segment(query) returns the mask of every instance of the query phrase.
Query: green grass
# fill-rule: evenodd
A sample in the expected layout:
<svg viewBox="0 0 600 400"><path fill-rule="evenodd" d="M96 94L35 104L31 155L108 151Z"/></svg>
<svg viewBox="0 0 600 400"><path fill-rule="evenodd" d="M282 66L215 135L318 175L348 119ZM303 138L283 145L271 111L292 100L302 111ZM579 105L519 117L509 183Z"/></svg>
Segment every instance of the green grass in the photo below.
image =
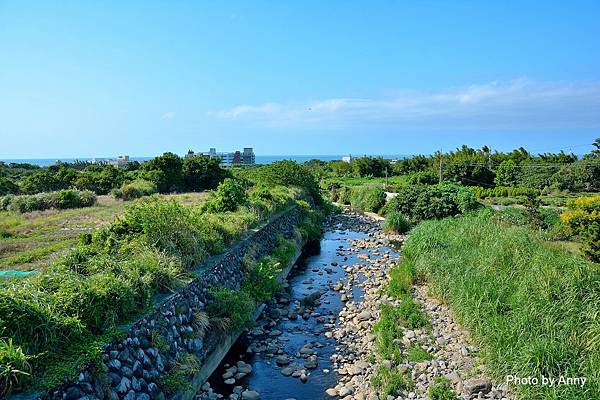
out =
<svg viewBox="0 0 600 400"><path fill-rule="evenodd" d="M406 360L409 362L419 362L433 359L433 356L420 346L410 346L406 351Z"/></svg>
<svg viewBox="0 0 600 400"><path fill-rule="evenodd" d="M451 386L450 382L444 377L436 377L434 383L429 387L428 394L430 400L456 400L457 397Z"/></svg>
<svg viewBox="0 0 600 400"><path fill-rule="evenodd" d="M490 210L478 213L436 221L425 221L415 228L404 247L404 257L416 266L416 272L425 276L434 294L447 302L463 326L469 330L480 345L482 358L497 381L504 381L507 375L544 377L588 377L586 386L518 386L516 390L523 399L600 399L600 369L600 321L597 316L600 305L600 274L598 267L559 247L548 245L540 236L527 228L504 224L495 220Z"/></svg>
<svg viewBox="0 0 600 400"><path fill-rule="evenodd" d="M426 316L412 298L412 286L416 277L414 266L409 263L402 263L390 270L390 280L385 290L391 296L401 300L399 307L388 303L381 303L379 321L372 327L375 335L375 358L381 362L385 360L392 361L392 370L382 366L373 374L371 383L377 390L381 398L385 398L389 395L396 395L402 389L406 389L414 386L411 377L395 368L397 364L407 361L423 361L431 357L425 350L419 347L410 347L404 356L400 345L404 328L413 329L428 327L429 322Z"/></svg>
<svg viewBox="0 0 600 400"><path fill-rule="evenodd" d="M375 372L371 378L371 385L377 389L381 399L386 399L390 396L394 396L402 390L412 388L414 385L410 376L405 373L402 373L394 368L388 370L385 366L381 365Z"/></svg>
<svg viewBox="0 0 600 400"><path fill-rule="evenodd" d="M75 246L81 233L93 233L97 228L108 224L118 216L123 214L125 207L125 203L110 196L99 196L97 204L91 207L75 209L36 211L24 214L16 212L0 211L0 232L6 232L0 238L0 270L14 269L21 271L43 270L56 259ZM206 199L206 193L188 193L176 195L166 195L162 198L173 198L184 204L198 204Z"/></svg>

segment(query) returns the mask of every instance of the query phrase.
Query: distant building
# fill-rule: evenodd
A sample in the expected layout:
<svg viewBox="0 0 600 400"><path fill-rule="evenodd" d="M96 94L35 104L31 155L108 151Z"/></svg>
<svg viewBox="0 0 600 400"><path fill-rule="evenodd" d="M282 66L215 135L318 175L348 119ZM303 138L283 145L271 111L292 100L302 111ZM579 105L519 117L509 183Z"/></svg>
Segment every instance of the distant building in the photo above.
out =
<svg viewBox="0 0 600 400"><path fill-rule="evenodd" d="M129 157L128 155L118 155L116 159L94 158L90 161L94 164L111 165L120 168L131 162L132 162Z"/></svg>
<svg viewBox="0 0 600 400"><path fill-rule="evenodd" d="M215 148L210 148L208 152L203 152L199 154L211 157L220 157L220 165L224 167L255 165L255 155L252 148L244 148L243 152L239 151L229 152L217 152Z"/></svg>
<svg viewBox="0 0 600 400"><path fill-rule="evenodd" d="M346 155L348 156L343 156L342 159L343 162L351 163L353 159L354 158L350 155Z"/></svg>

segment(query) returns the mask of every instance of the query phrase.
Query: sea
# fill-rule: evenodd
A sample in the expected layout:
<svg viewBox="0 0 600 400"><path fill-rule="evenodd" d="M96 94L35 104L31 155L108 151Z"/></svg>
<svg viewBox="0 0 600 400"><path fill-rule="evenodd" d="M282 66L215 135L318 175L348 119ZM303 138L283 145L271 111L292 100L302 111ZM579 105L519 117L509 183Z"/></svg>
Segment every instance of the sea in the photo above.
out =
<svg viewBox="0 0 600 400"><path fill-rule="evenodd" d="M256 164L270 164L277 161L286 160L290 160L302 163L315 159L323 161L328 161L341 160L343 156L341 155L256 155L255 158ZM106 160L115 158L113 157L97 157L93 158L89 157L83 157L79 158L46 158L24 159L0 159L3 163L27 163L42 166L48 166L53 165L59 162L91 161L96 160ZM382 157L386 159L399 159L409 157L409 155L377 155L368 155L366 156ZM130 160L137 161L148 161L154 157L130 157Z"/></svg>

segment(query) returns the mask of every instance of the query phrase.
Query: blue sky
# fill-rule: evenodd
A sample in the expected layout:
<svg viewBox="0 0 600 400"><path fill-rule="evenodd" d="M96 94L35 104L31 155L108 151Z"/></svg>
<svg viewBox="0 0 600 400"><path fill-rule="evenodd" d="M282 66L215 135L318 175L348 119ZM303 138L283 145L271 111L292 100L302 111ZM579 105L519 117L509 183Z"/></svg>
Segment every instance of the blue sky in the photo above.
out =
<svg viewBox="0 0 600 400"><path fill-rule="evenodd" d="M258 154L395 154L430 153L440 148L448 150L464 143L506 150L523 145L537 151L564 150L587 151L586 145L600 134L600 1L413 1L184 2L149 1L61 2L0 0L0 158L36 158L110 156L122 153L148 157L168 150L182 154L189 148L200 150L214 147L225 151L252 145Z"/></svg>

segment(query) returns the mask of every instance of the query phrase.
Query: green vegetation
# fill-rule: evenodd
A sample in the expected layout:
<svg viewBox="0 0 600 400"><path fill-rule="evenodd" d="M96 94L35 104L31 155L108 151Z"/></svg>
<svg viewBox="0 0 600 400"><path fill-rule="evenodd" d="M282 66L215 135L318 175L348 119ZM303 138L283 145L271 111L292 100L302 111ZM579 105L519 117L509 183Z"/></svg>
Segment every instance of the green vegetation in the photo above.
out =
<svg viewBox="0 0 600 400"><path fill-rule="evenodd" d="M157 193L157 188L154 182L143 179L137 179L133 181L122 185L121 188L113 190L113 194L116 198L125 200L126 201Z"/></svg>
<svg viewBox="0 0 600 400"><path fill-rule="evenodd" d="M57 192L40 193L33 195L6 195L0 199L0 211L13 211L23 213L46 210L51 208L62 209L89 207L95 204L97 199L96 195L90 191L83 191L64 189Z"/></svg>
<svg viewBox="0 0 600 400"><path fill-rule="evenodd" d="M598 308L600 276L597 268L562 248L550 245L528 228L503 224L495 219L491 211L485 210L478 213L435 221L424 221L414 229L404 247L405 262L414 264L416 271L427 279L434 294L448 303L460 321L481 345L481 354L490 371L499 381L503 381L506 375L544 377L573 376L585 376L589 380L585 386L517 386L518 393L524 398L567 399L598 398L598 371L595 366L600 356L600 330L595 313L590 311Z"/></svg>
<svg viewBox="0 0 600 400"><path fill-rule="evenodd" d="M355 208L369 212L377 212L382 208L385 203L386 197L384 190L382 188L375 186L357 186L352 188L351 187L350 200L350 204Z"/></svg>
<svg viewBox="0 0 600 400"><path fill-rule="evenodd" d="M562 222L569 226L573 233L577 234L581 239L583 246L582 251L593 261L600 262L600 195L580 197L567 202L568 210L561 214L560 218Z"/></svg>
<svg viewBox="0 0 600 400"><path fill-rule="evenodd" d="M388 369L384 365L380 365L371 378L371 385L377 389L380 397L380 399L386 399L390 396L393 396L401 391L401 390L413 387L414 385L410 376L405 373L399 372L396 368Z"/></svg>
<svg viewBox="0 0 600 400"><path fill-rule="evenodd" d="M392 232L398 234L403 234L407 233L410 229L411 225L407 218L401 213L393 210L387 213L383 228L385 232Z"/></svg>
<svg viewBox="0 0 600 400"><path fill-rule="evenodd" d="M238 331L250 321L256 308L256 304L247 290L233 290L225 288L217 288L211 290L210 294L213 296L213 299L209 304L207 308L208 315L210 316L210 325L216 327L223 331Z"/></svg>
<svg viewBox="0 0 600 400"><path fill-rule="evenodd" d="M419 362L427 360L432 360L433 356L420 346L410 346L406 351L406 357L407 361L412 362Z"/></svg>
<svg viewBox="0 0 600 400"><path fill-rule="evenodd" d="M398 307L388 303L381 304L380 318L373 328L375 336L375 351L376 359L380 362L387 360L393 362L391 370L383 365L373 375L371 383L378 391L381 398L385 398L389 395L397 395L399 390L412 387L413 383L409 375L394 367L404 361L418 361L429 359L430 355L422 348L411 347L403 353L398 343L402 338L404 328L413 329L428 327L429 323L426 316L412 298L412 284L416 278L414 266L410 263L403 263L390 270L390 282L386 288L387 294L401 301Z"/></svg>
<svg viewBox="0 0 600 400"><path fill-rule="evenodd" d="M166 395L172 395L180 391L187 391L193 389L190 378L200 370L200 364L198 359L194 355L187 353L181 352L173 368L166 374L159 377L157 383Z"/></svg>
<svg viewBox="0 0 600 400"><path fill-rule="evenodd" d="M455 184L427 185L414 186L408 186L401 189L396 197L392 198L385 206L382 211L386 215L393 211L400 212L414 222L430 219L438 219L455 215L472 210L478 207L477 203L472 192L460 185Z"/></svg>
<svg viewBox="0 0 600 400"><path fill-rule="evenodd" d="M0 396L4 397L13 389L11 388L18 386L21 378L30 375L31 369L29 362L30 357L23 353L22 349L13 344L13 340L11 338L7 339L0 339Z"/></svg>
<svg viewBox="0 0 600 400"><path fill-rule="evenodd" d="M42 269L39 273L27 278L7 278L0 280L0 332L11 338L16 346L31 359L32 374L18 382L30 388L32 382L40 382L42 376L58 377L51 381L56 384L59 376L67 372L55 360L62 357L78 362L88 361L99 354L99 349L92 354L73 350L111 331L116 325L129 320L152 305L153 294L176 289L189 275L189 270L210 255L223 251L225 247L247 230L289 206L299 204L304 208L309 206L306 200L313 201L302 188L275 187L253 199L261 199L256 204L247 194L253 190L240 185L240 181L226 180L207 203L226 205L223 209L201 205L189 206L173 199L156 196L142 198L129 205L115 221L81 237L76 247ZM237 327L246 322L255 305L250 286L247 291L229 293L223 289L214 288L215 300L208 309L217 326ZM272 257L259 264L255 271L254 285L261 289L260 296L265 297L276 288L271 279L276 268L291 257L290 243L282 241ZM6 228L19 225L19 220L7 220Z"/></svg>
<svg viewBox="0 0 600 400"><path fill-rule="evenodd" d="M514 187L498 186L494 188L485 188L477 186L472 186L470 188L478 199L483 199L491 197L511 197L526 196L530 195L539 196L541 192L537 189L526 188L518 187Z"/></svg>
<svg viewBox="0 0 600 400"><path fill-rule="evenodd" d="M205 156L195 156L182 158L172 153L165 153L145 163L131 162L120 168L110 165L83 162L61 163L47 167L41 167L29 164L12 163L8 164L0 162L0 196L10 194L33 194L58 191L66 189L77 189L83 191L91 191L99 195L106 195L112 191L121 198L130 199L156 192L164 193L188 191L202 191L214 188L231 174L220 167L218 159Z"/></svg>
<svg viewBox="0 0 600 400"><path fill-rule="evenodd" d="M107 224L119 215L123 214L125 207L123 203L107 196L99 196L97 203L93 207L61 210L56 209L24 214L12 211L0 211L0 270L13 269L22 271L39 270L44 270L69 249L77 245L80 234L93 232L99 227ZM182 195L168 195L163 198L172 198L184 204L193 204L205 201L207 194L190 193Z"/></svg>
<svg viewBox="0 0 600 400"><path fill-rule="evenodd" d="M450 383L447 378L439 376L435 378L434 384L430 386L428 393L430 400L456 400L457 397Z"/></svg>

